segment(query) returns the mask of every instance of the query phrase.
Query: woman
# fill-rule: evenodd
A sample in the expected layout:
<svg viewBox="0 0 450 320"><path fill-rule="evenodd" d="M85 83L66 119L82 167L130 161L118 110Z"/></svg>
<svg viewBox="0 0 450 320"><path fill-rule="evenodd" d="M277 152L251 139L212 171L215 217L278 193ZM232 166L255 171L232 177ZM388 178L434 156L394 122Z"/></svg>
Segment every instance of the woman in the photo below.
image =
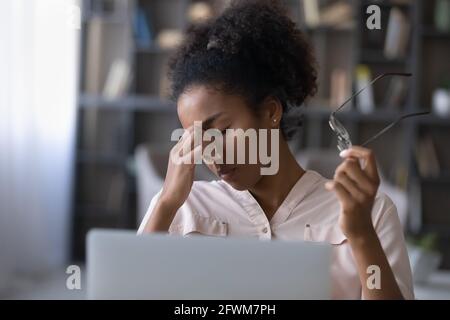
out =
<svg viewBox="0 0 450 320"><path fill-rule="evenodd" d="M316 91L316 74L314 57L302 34L275 1L241 1L233 4L216 19L191 28L187 33L185 41L169 64L173 98L177 101L178 116L186 132L172 150L164 186L152 201L137 233L167 232L181 235L200 234L212 236L250 236L260 238L327 242L333 245L332 273L333 297L340 299L394 299L413 298L411 273L401 227L394 204L386 195L377 193L379 178L373 153L366 148L354 147L342 152L343 162L337 167L333 180L327 180L316 172L304 170L296 161L287 144L298 124L288 120L299 119L289 115ZM203 130L213 128L228 133L228 129L281 129L282 133L276 141L269 140L268 144L277 143L279 168L274 175L261 175L262 163L222 164L218 161L207 165L221 180L213 182L193 182L195 162L183 163L174 160L175 155L193 159L200 147L193 142L194 121L201 121ZM380 286L372 282L371 275L380 270Z"/></svg>

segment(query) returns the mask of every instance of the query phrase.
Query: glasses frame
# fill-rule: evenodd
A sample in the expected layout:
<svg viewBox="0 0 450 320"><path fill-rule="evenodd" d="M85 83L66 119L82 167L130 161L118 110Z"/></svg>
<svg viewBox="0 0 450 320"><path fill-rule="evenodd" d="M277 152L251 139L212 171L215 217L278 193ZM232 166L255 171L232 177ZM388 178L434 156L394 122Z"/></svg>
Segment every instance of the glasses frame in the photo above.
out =
<svg viewBox="0 0 450 320"><path fill-rule="evenodd" d="M366 89L371 86L379 80L385 77L392 76L397 76L410 77L413 75L410 73L383 73L375 78L367 85L355 93L346 100L335 110L330 114L329 121L329 125L332 131L336 134L338 143L337 147L340 152L349 148L353 146L350 138L350 135L344 126L336 117L335 114ZM429 114L431 111L425 111L419 112L409 113L401 116L381 130L362 144L361 146L364 147L382 135L402 120L406 118L423 115Z"/></svg>

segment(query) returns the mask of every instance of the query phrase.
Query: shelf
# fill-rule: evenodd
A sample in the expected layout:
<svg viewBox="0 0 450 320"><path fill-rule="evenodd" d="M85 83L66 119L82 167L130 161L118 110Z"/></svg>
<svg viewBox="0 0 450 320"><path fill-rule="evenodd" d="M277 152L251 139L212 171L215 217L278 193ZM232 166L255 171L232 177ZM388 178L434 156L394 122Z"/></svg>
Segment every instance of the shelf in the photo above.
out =
<svg viewBox="0 0 450 320"><path fill-rule="evenodd" d="M385 57L383 52L371 51L366 51L365 53L363 48L362 52L359 58L359 62L361 63L368 64L380 64L401 65L405 65L409 63L409 61L408 57L403 57L391 59Z"/></svg>
<svg viewBox="0 0 450 320"><path fill-rule="evenodd" d="M373 1L366 0L362 1L358 1L359 3L362 7L367 6L374 4L382 8L386 8L397 7L401 8L406 9L410 8L413 4L413 1L409 2L401 1L383 0L379 0L375 2Z"/></svg>
<svg viewBox="0 0 450 320"><path fill-rule="evenodd" d="M99 205L83 204L77 203L79 204L75 204L76 212L78 218L83 217L92 217L96 219L101 219L107 221L112 221L116 222L120 218L122 217L124 213L123 210L113 210Z"/></svg>
<svg viewBox="0 0 450 320"><path fill-rule="evenodd" d="M435 38L445 40L450 40L450 31L440 31L434 28L435 27L429 27L427 26L422 28L422 33L421 31L422 36L426 37L427 38Z"/></svg>
<svg viewBox="0 0 450 320"><path fill-rule="evenodd" d="M450 184L450 172L445 172L447 173L443 173L438 176L423 177L419 177L420 181L423 183L439 183Z"/></svg>
<svg viewBox="0 0 450 320"><path fill-rule="evenodd" d="M120 24L124 25L130 23L130 19L127 15L110 13L94 12L87 12L90 10L86 9L85 8L81 15L81 19L82 23L88 23L92 21L94 19L99 18L101 19L103 23L112 24Z"/></svg>
<svg viewBox="0 0 450 320"><path fill-rule="evenodd" d="M116 109L126 111L147 111L170 112L176 111L175 104L170 101L162 99L156 96L144 96L136 95L128 96L111 100L100 96L92 95L81 95L79 100L80 108L95 108Z"/></svg>
<svg viewBox="0 0 450 320"><path fill-rule="evenodd" d="M435 115L432 114L424 116L420 117L417 117L416 121L421 125L433 125L446 126L450 126L450 117L444 118L446 117L442 117Z"/></svg>
<svg viewBox="0 0 450 320"><path fill-rule="evenodd" d="M175 51L174 49L162 48L157 45L152 45L148 46L137 46L135 47L135 51L136 53L149 54L170 54L174 52Z"/></svg>
<svg viewBox="0 0 450 320"><path fill-rule="evenodd" d="M379 109L371 113L366 114L358 111L354 109L348 111L339 111L336 115L340 120L363 121L386 122L394 121L403 114L397 111L384 111ZM326 108L312 107L308 107L305 112L305 116L308 118L328 119L332 111L332 110Z"/></svg>
<svg viewBox="0 0 450 320"><path fill-rule="evenodd" d="M77 160L78 163L83 164L100 164L118 166L122 166L126 165L127 160L126 156L103 154L97 154L92 152L84 151L78 151Z"/></svg>
<svg viewBox="0 0 450 320"><path fill-rule="evenodd" d="M423 234L430 233L435 233L439 235L440 236L446 237L450 237L450 230L448 226L448 225L427 224L426 224L424 224L422 228L421 234L422 232Z"/></svg>
<svg viewBox="0 0 450 320"><path fill-rule="evenodd" d="M101 18L103 23L110 25L125 25L130 22L127 19L118 17L114 17L105 16ZM87 24L91 22L95 17L100 17L99 15L92 15L90 16L82 17L81 23Z"/></svg>
<svg viewBox="0 0 450 320"><path fill-rule="evenodd" d="M396 120L403 115L414 112L419 112L419 110L409 111L405 111L389 110L388 112L389 107L378 107L373 113L362 113L355 109L348 111L342 110L336 114L339 119L344 120L362 121L385 122L395 121ZM402 120L401 123L413 121L417 124L422 125L429 125L450 126L450 117L441 117L431 114L429 115L419 116ZM305 117L310 118L328 119L332 111L331 109L321 107L309 106L304 110Z"/></svg>
<svg viewBox="0 0 450 320"><path fill-rule="evenodd" d="M354 141L364 141L371 132L384 127L405 114L430 108L431 95L435 80L441 71L448 73L449 62L446 58L450 36L450 32L438 31L429 21L426 10L429 2L418 0L397 4L394 0L360 1L346 1L352 5L355 24L345 28L323 25L308 28L301 19L301 3L297 0L285 0L291 7L296 25L302 29L316 47L319 68L318 81L322 87L317 96L303 111L307 124L298 142L308 146L318 146L335 150L334 137L329 130L328 121L332 109L327 106L327 98L331 93L331 72L335 67L349 71L348 90L354 89L355 82L354 67L360 63L368 64L374 74L392 71L410 71L421 76L408 85L404 105L398 106L377 105L373 112L366 114L349 105L337 113L337 117L350 132ZM133 62L132 71L135 77L131 91L121 98L109 100L104 97L80 92L78 110L81 122L91 109L100 110L98 118L99 147L89 148L89 141L79 143L76 160L78 178L85 178L79 174L91 167L105 173L105 185L112 174L117 172L126 179L122 206L108 208L91 195L102 197L103 189L93 187L85 197L74 199L81 228L110 225L125 227L135 215L137 190L135 173L129 165L133 157L133 148L140 143L153 143L167 138L167 133L177 120L176 104L158 96L162 86L159 73L165 71L161 66L175 49L161 48L155 39L146 45L130 34L132 38L127 49ZM431 114L406 119L396 125L394 133L376 146L388 154L393 145L403 144L391 157L399 157L399 161L405 160L405 165L410 175L408 187L423 187L429 191L445 190L438 203L430 201L439 208L446 203L446 192L450 186L450 171L435 177L420 177L415 164L414 144L420 137L422 133L435 130L444 132L443 145L450 129L450 119ZM408 17L413 26L405 57L389 59L384 56L384 36L382 31L369 37L365 24L365 8L373 3L382 8L383 25L386 26L389 10L393 7L399 7ZM153 31L159 31L168 26L179 28L187 25L186 14L178 15L179 3L171 18L161 14L172 7L163 0L158 0L163 7L143 0L130 2L132 6L139 5L148 13L156 12L154 20L158 20ZM121 17L105 16L107 24L124 24L137 17L130 15L125 18ZM374 101L383 102L383 91L389 83L374 88ZM87 30L91 17L84 13L82 29ZM449 227L424 224L424 231L428 228L443 230ZM82 122L81 129L85 129L89 123ZM194 0L184 1L186 6ZM86 38L87 32L80 35ZM113 153L116 149L122 152ZM159 32L152 32L153 36Z"/></svg>
<svg viewBox="0 0 450 320"><path fill-rule="evenodd" d="M303 30L304 31L308 33L320 33L339 34L349 34L349 35L355 31L356 30L352 27L347 27L343 28L328 26L320 26L316 27L304 27Z"/></svg>

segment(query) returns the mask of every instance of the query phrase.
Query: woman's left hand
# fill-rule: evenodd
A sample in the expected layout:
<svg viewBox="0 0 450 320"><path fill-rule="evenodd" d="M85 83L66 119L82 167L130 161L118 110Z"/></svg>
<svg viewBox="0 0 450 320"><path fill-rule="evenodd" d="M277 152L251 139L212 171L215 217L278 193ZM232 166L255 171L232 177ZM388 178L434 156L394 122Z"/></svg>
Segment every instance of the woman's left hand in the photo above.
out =
<svg viewBox="0 0 450 320"><path fill-rule="evenodd" d="M332 181L327 182L325 186L327 190L334 190L341 204L341 211L339 219L339 224L343 232L349 240L353 240L362 239L367 236L374 234L374 229L371 217L371 212L380 182L376 164L375 157L372 151L362 147L354 146L344 151L339 155L344 159L343 163L338 166Z"/></svg>

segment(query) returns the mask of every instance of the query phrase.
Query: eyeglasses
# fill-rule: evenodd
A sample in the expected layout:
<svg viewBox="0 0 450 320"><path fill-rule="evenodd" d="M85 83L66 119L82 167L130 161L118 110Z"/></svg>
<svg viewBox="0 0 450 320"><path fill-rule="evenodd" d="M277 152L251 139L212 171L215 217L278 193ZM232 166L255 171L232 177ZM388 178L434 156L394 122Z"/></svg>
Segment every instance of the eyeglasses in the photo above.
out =
<svg viewBox="0 0 450 320"><path fill-rule="evenodd" d="M336 118L335 114L341 109L349 102L357 96L367 88L371 86L376 82L381 79L388 76L398 76L409 77L413 75L410 73L385 73L378 76L372 80L369 84L358 91L349 98L343 103L334 111L331 114L329 120L329 125L334 133L337 135L337 147L340 152L349 148L353 146L348 132L341 122ZM427 111L425 112L419 112L406 114L401 116L393 122L381 130L376 134L361 145L363 147L370 143L382 135L402 120L410 117L424 115L431 113Z"/></svg>

